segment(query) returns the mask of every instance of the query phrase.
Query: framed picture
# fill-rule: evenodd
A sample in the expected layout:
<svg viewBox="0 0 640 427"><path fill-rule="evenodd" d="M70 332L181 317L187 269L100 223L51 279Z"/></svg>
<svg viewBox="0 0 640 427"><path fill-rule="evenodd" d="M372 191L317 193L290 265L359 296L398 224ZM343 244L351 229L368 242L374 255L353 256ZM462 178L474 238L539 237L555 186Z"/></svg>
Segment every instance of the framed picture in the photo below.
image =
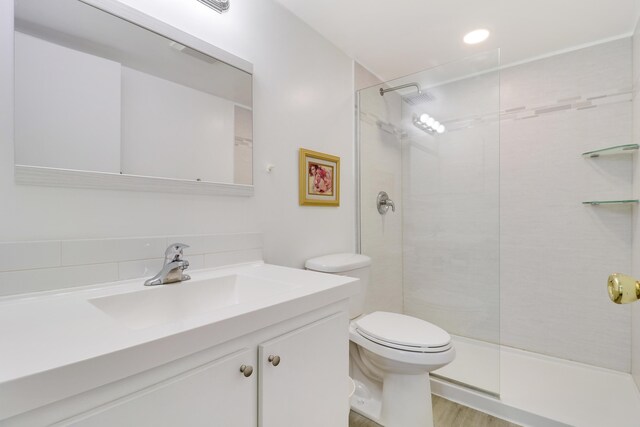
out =
<svg viewBox="0 0 640 427"><path fill-rule="evenodd" d="M300 149L299 158L299 201L301 205L339 206L340 157L304 149Z"/></svg>

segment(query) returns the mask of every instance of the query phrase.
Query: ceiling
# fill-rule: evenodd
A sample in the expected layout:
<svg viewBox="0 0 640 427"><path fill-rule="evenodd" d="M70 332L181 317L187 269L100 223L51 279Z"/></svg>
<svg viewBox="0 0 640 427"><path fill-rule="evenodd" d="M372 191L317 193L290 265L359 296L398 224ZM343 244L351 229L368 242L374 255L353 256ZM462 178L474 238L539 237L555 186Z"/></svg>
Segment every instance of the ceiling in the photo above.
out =
<svg viewBox="0 0 640 427"><path fill-rule="evenodd" d="M350 56L384 80L388 80L416 72L487 50L501 48L501 64L511 64L608 39L631 34L638 15L640 0L395 0L276 0ZM474 46L465 45L461 40L464 34L476 28L488 28L492 33L488 41Z"/></svg>

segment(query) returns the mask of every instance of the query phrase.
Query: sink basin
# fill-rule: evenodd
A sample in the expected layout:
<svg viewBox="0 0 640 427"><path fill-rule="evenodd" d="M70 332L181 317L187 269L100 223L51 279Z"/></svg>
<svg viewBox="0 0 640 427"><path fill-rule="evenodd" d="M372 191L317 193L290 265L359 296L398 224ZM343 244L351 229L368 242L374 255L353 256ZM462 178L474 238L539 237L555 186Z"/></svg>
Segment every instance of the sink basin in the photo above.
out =
<svg viewBox="0 0 640 427"><path fill-rule="evenodd" d="M167 285L162 285L133 292L89 299L90 303L114 319L132 329L141 329L161 324L179 321L194 316L222 308L259 300L294 289L297 285L236 274L225 276L195 281L189 281Z"/></svg>

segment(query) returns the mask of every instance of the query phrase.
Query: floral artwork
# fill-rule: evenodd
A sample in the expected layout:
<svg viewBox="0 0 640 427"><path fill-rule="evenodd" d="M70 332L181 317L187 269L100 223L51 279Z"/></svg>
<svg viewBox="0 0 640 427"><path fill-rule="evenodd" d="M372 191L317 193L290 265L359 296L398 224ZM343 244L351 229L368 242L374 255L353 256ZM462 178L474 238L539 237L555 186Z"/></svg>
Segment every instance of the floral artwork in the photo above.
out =
<svg viewBox="0 0 640 427"><path fill-rule="evenodd" d="M309 194L322 195L333 195L333 190L332 178L333 174L333 167L313 163L309 163L309 175L308 179L309 189Z"/></svg>
<svg viewBox="0 0 640 427"><path fill-rule="evenodd" d="M339 206L339 157L333 156L304 149L300 149L300 205L314 205L335 206Z"/></svg>

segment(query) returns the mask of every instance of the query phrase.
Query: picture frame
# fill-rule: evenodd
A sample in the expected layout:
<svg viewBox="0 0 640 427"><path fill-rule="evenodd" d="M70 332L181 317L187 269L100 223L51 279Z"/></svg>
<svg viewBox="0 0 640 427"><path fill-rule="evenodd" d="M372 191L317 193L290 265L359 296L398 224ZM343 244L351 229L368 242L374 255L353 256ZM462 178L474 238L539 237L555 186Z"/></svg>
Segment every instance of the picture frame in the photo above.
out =
<svg viewBox="0 0 640 427"><path fill-rule="evenodd" d="M327 206L339 206L340 201L339 197L340 177L340 158L332 155L301 148L299 152L299 205Z"/></svg>

